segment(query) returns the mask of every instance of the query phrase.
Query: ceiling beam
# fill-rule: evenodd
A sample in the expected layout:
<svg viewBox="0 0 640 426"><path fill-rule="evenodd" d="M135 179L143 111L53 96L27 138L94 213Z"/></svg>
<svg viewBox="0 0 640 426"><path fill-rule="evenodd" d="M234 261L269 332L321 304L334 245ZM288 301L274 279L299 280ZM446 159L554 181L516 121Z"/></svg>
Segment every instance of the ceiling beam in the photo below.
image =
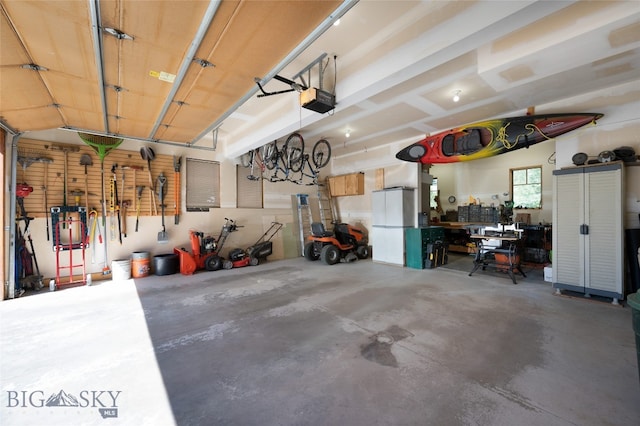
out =
<svg viewBox="0 0 640 426"><path fill-rule="evenodd" d="M104 75L103 54L101 32L100 24L101 24L99 0L88 0L91 17L92 32L97 72L98 87L103 114L103 123L105 132L109 133L108 115L107 110Z"/></svg>

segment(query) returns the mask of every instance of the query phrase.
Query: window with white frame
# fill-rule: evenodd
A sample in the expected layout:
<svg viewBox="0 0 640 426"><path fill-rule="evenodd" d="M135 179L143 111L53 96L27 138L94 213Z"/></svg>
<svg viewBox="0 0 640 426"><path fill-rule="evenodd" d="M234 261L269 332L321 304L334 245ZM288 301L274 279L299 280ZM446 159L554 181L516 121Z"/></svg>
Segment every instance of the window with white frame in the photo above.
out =
<svg viewBox="0 0 640 426"><path fill-rule="evenodd" d="M542 166L534 166L536 167L519 168L510 170L511 178L511 187L513 198L514 208L534 209L538 209L542 207Z"/></svg>

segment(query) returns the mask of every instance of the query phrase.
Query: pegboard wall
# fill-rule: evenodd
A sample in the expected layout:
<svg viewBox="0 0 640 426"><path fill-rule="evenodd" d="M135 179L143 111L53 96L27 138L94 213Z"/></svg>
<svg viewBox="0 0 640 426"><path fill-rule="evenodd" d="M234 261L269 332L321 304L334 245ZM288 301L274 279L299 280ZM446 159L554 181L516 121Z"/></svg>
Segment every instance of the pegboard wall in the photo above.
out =
<svg viewBox="0 0 640 426"><path fill-rule="evenodd" d="M24 198L24 206L29 217L45 217L51 206L64 206L64 191L66 178L66 206L86 206L97 211L100 217L102 211L101 168L100 158L92 148L84 144L72 145L26 139L20 139L18 145L17 183L27 183L34 191ZM161 215L161 206L157 191L155 191L155 210L151 201L150 181L148 165L139 152L116 149L109 152L104 159L104 185L107 213L109 215L111 181L113 177L112 168L116 164L116 181L119 200L127 202L126 215L135 217L138 202L137 187L144 186L140 200L140 216ZM156 154L151 163L152 185L157 187L157 179L161 172L166 177L164 203L166 216L172 216L175 211L176 179L174 169L174 160L172 156ZM82 154L89 154L92 164L88 166L81 165ZM85 180L88 193L88 200L85 196ZM65 169L65 151L67 156ZM178 209L182 200L178 200ZM16 214L21 217L19 209Z"/></svg>

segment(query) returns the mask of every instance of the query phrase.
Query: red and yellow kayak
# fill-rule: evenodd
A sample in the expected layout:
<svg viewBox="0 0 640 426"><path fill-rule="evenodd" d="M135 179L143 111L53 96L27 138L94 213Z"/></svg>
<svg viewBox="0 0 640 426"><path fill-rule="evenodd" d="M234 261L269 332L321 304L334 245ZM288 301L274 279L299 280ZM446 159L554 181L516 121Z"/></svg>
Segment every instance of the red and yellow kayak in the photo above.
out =
<svg viewBox="0 0 640 426"><path fill-rule="evenodd" d="M554 138L600 119L604 115L597 113L568 113L564 114L531 115L497 119L474 123L432 135L403 149L396 154L396 158L401 160L426 164L450 163L473 160L490 157L530 146Z"/></svg>

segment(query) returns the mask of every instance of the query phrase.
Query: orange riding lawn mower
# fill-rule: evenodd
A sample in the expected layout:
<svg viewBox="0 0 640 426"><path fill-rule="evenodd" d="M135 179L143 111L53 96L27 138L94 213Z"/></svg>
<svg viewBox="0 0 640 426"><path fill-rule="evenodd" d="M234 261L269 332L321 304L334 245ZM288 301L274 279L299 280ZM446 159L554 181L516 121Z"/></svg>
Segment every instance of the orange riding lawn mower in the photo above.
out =
<svg viewBox="0 0 640 426"><path fill-rule="evenodd" d="M201 231L189 230L189 236L191 248L191 254L183 248L174 248L174 253L179 254L180 266L180 272L185 275L191 275L197 270L215 271L221 269L229 269L258 264L273 252L271 238L282 228L282 224L274 222L264 235L253 245L246 250L240 249L230 250L229 259L222 257L221 252L227 239L231 233L237 231L239 226L232 219L226 218L217 239L211 236L207 236Z"/></svg>
<svg viewBox="0 0 640 426"><path fill-rule="evenodd" d="M369 257L369 251L368 240L365 234L359 229L345 223L338 223L334 222L334 228L333 232L325 230L324 225L318 222L311 223L312 234L307 238L308 242L304 246L304 256L307 260L314 261L319 259L326 264L331 265L335 264L341 261L346 262L352 262L358 259L364 259Z"/></svg>

